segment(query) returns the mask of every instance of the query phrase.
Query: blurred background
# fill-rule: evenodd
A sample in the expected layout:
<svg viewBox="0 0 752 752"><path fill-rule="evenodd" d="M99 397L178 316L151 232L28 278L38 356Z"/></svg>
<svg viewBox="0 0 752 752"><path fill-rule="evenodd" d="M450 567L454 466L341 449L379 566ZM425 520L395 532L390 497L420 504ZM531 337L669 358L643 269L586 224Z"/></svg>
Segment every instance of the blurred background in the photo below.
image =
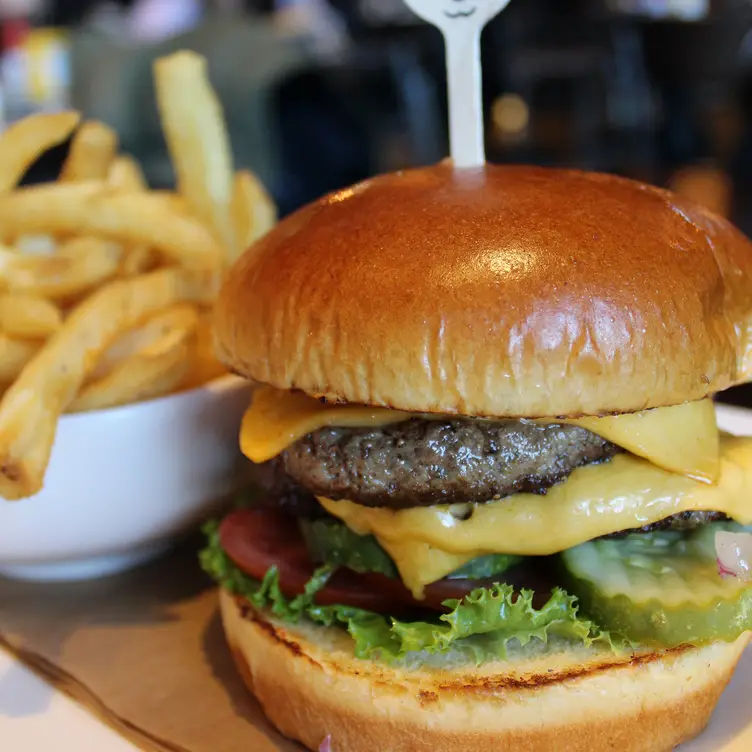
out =
<svg viewBox="0 0 752 752"><path fill-rule="evenodd" d="M124 149L138 157L154 187L169 186L173 181L156 113L150 68L153 58L177 48L192 48L204 54L227 114L237 165L254 169L270 189L283 214L324 193L379 172L434 162L447 155L445 74L442 41L437 31L422 24L397 0L0 0L0 127L32 111L74 107L117 128ZM673 187L729 217L752 235L752 0L512 0L508 8L485 29L483 41L484 92L487 150L490 161L570 166L613 172ZM59 167L66 148L62 146L35 166L27 180L49 179Z"/></svg>

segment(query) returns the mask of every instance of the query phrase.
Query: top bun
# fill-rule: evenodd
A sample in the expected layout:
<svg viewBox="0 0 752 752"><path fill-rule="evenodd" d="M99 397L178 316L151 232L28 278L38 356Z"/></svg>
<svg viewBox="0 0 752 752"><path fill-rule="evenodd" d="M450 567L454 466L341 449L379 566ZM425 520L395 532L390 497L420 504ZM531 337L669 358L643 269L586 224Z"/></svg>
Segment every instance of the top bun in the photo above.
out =
<svg viewBox="0 0 752 752"><path fill-rule="evenodd" d="M752 244L727 221L667 191L610 175L512 166L458 172L445 164L381 176L328 196L286 218L235 264L220 296L216 313L216 343L219 356L229 367L252 380L335 400L424 412L494 417L542 417L621 413L697 400L752 376Z"/></svg>

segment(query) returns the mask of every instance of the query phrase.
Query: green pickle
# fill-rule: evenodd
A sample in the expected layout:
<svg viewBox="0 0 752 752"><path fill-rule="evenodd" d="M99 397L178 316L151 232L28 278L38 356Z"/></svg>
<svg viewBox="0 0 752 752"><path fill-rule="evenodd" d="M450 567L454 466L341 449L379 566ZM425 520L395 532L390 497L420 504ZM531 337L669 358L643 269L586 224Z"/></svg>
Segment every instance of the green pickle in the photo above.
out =
<svg viewBox="0 0 752 752"><path fill-rule="evenodd" d="M721 577L718 570L714 539L716 531L752 532L752 528L747 528L730 522L707 524L690 533L672 532L638 533L621 538L591 541L561 553L567 588L581 600L583 612L605 629L619 633L632 640L652 645L672 647L685 644L698 645L717 640L732 641L745 631L752 629L752 583L736 577Z"/></svg>

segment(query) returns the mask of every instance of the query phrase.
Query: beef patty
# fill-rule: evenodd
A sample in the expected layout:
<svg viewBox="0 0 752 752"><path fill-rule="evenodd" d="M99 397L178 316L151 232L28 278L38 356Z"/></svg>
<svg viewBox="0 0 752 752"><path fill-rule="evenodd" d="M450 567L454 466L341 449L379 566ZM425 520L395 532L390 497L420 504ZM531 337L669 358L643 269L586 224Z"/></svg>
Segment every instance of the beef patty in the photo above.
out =
<svg viewBox="0 0 752 752"><path fill-rule="evenodd" d="M582 428L558 424L544 426L528 421L485 422L468 420L430 421L416 419L379 429L322 429L301 439L272 461L259 465L257 479L266 492L260 503L283 509L294 516L311 517L328 516L313 495L344 498L368 505L401 508L435 503L484 502L522 491L542 493L553 484L564 479L578 466L608 459L621 449ZM617 532L612 535L661 530L688 530L710 522L727 519L722 513L708 511L680 513L644 527Z"/></svg>
<svg viewBox="0 0 752 752"><path fill-rule="evenodd" d="M562 424L541 425L529 420L512 420L497 422L462 419L452 420L413 419L380 428L322 428L297 441L282 453L279 460L286 474L314 494L337 500L346 499L368 506L404 508L442 503L483 502L521 492L543 493L547 488L564 479L577 467L608 459L621 450L613 444L583 428Z"/></svg>
<svg viewBox="0 0 752 752"><path fill-rule="evenodd" d="M671 531L686 532L706 524L719 521L725 521L729 519L724 513L711 511L686 511L671 516L660 521L637 528L621 531L604 537L610 538L615 537L622 537L627 534L663 531Z"/></svg>

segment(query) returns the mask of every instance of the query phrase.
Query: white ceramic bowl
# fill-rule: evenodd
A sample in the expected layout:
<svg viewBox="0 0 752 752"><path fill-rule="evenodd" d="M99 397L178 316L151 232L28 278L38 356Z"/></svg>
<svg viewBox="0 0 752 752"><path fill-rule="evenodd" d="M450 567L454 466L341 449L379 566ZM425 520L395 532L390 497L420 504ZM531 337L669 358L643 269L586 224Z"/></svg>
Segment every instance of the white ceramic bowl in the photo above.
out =
<svg viewBox="0 0 752 752"><path fill-rule="evenodd" d="M32 498L11 502L0 499L0 574L17 578L57 580L89 578L122 571L157 555L208 515L245 482L250 464L238 452L238 433L241 416L249 401L249 386L241 379L230 375L193 390L137 404L86 413L67 415L61 418L43 490Z"/></svg>

